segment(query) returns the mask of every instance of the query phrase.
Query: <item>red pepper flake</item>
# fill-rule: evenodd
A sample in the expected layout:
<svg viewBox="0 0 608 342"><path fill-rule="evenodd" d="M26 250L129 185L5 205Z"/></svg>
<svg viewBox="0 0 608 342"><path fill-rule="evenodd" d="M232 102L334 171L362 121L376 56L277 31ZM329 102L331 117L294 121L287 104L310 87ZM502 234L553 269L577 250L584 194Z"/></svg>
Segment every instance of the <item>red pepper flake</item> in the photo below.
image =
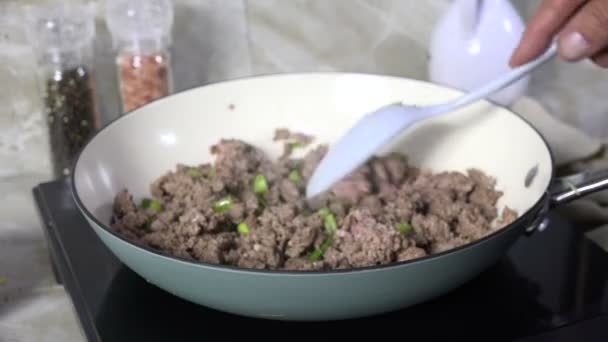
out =
<svg viewBox="0 0 608 342"><path fill-rule="evenodd" d="M160 53L159 54L143 55L137 54L120 56L118 62L120 82L120 88L123 104L123 111L128 112L157 99L169 94L170 90L169 67L168 59Z"/></svg>

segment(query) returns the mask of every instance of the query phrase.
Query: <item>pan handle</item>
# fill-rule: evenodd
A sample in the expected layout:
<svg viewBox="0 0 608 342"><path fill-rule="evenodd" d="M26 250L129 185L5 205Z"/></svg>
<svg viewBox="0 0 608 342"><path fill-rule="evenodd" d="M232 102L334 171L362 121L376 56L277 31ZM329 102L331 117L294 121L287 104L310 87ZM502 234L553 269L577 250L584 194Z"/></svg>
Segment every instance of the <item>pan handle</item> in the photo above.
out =
<svg viewBox="0 0 608 342"><path fill-rule="evenodd" d="M608 189L608 169L604 169L604 170L585 172L580 173L569 176L558 178L556 182L550 189L550 200L549 205L551 208L569 203L570 202L596 192Z"/></svg>
<svg viewBox="0 0 608 342"><path fill-rule="evenodd" d="M550 210L558 206L564 205L570 202L590 194L604 190L608 190L608 169L603 170L578 173L573 175L557 178L547 193L548 199L538 214L525 229L525 235L529 236L533 234L537 231L541 231L548 225L548 221L546 215Z"/></svg>

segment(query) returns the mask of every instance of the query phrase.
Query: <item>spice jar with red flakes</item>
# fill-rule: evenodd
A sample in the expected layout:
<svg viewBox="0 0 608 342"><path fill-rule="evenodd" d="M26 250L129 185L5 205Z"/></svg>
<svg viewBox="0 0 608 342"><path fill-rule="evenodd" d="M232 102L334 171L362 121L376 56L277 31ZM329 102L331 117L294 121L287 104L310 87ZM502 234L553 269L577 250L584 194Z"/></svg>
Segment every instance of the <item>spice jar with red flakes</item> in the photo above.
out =
<svg viewBox="0 0 608 342"><path fill-rule="evenodd" d="M173 9L171 0L106 0L106 23L111 34L114 46L117 52L116 65L123 112L129 112L152 101L168 95L173 91L173 85L170 54L171 34L173 19Z"/></svg>

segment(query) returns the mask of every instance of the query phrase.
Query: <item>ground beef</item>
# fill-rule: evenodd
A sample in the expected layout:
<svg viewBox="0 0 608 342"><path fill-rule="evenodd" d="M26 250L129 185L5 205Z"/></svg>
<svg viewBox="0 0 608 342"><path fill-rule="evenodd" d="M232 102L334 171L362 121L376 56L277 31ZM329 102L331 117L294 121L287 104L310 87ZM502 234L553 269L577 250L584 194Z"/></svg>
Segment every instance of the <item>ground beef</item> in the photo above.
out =
<svg viewBox="0 0 608 342"><path fill-rule="evenodd" d="M259 149L237 139L223 139L211 147L215 162L193 166L180 164L153 182L150 187L151 198L145 198L138 204L126 188L115 196L111 227L125 237L170 254L203 262L257 269L316 270L353 268L393 263L445 251L477 240L513 222L518 216L517 212L507 207L498 216L497 201L503 194L495 189L496 181L479 170L432 173L409 164L405 156L394 154L374 158L337 184L329 191L309 200L305 198L306 183L328 150L326 145L312 147L302 159L291 157L295 149L308 147L314 140L309 136L279 128L273 139L284 144L284 153L277 161L270 160Z"/></svg>

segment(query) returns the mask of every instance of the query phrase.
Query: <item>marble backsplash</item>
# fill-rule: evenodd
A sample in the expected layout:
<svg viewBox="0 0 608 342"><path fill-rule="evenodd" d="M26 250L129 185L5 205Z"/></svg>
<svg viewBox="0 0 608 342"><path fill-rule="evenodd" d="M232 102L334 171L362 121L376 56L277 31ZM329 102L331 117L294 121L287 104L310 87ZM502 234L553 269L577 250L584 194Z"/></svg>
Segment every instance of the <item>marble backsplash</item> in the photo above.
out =
<svg viewBox="0 0 608 342"><path fill-rule="evenodd" d="M428 45L432 30L437 20L449 4L450 0L331 0L175 0L175 23L173 33L172 60L176 91L223 80L255 75L282 72L335 70L387 74L422 79L427 77ZM34 59L18 33L0 40L0 95L3 105L0 111L0 175L27 171L48 172L49 165L44 124L37 98ZM585 62L574 65L555 62L545 66L533 76L530 94L547 106L556 117L597 137L608 137L608 120L604 120L608 100L602 93L608 84L608 74ZM102 18L103 1L97 1L100 15L97 22L96 55L96 80L104 123L119 116L119 103L110 38ZM515 4L527 18L532 12L538 1L516 0ZM5 2L1 11L4 21L15 18ZM36 1L17 1L16 9L22 4Z"/></svg>

